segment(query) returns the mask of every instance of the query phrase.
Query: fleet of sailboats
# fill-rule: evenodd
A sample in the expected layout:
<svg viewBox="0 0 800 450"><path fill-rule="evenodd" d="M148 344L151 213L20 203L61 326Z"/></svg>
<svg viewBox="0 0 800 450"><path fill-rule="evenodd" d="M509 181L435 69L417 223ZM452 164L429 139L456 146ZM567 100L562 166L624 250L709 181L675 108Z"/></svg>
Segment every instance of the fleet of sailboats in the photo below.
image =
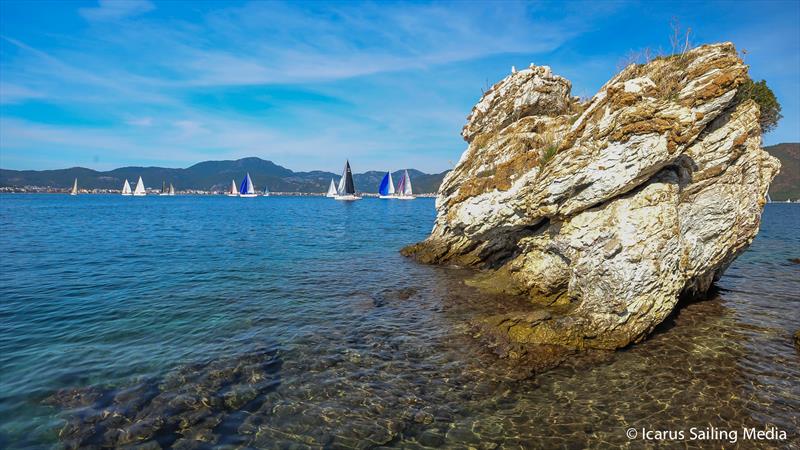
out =
<svg viewBox="0 0 800 450"><path fill-rule="evenodd" d="M378 191L380 199L415 199L408 170L405 170L396 188L390 171L386 172L381 181ZM332 178L325 196L336 200L351 201L358 200L362 198L356 191L352 171L347 159L338 185ZM260 195L256 190L250 174L248 172L238 188L235 179L231 181L231 185L224 195L243 197L256 197ZM135 188L131 189L128 179L125 179L121 192L125 196L146 196L147 192L142 177L139 176ZM173 184L162 181L161 189L158 195L163 196L174 196L176 192ZM75 177L70 195L78 195L78 181ZM265 184L262 196L270 196L271 192Z"/></svg>
<svg viewBox="0 0 800 450"><path fill-rule="evenodd" d="M248 172L245 178L242 183L239 190L239 196L242 197L248 198L257 196L252 180Z"/></svg>
<svg viewBox="0 0 800 450"><path fill-rule="evenodd" d="M387 172L384 176L379 187L379 198L384 199L395 199L410 200L414 198L411 180L407 170L404 170L404 172L396 188L395 188L392 177L391 172Z"/></svg>
<svg viewBox="0 0 800 450"><path fill-rule="evenodd" d="M138 179L137 183L132 195L135 196L146 196L146 192L141 175Z"/></svg>
<svg viewBox="0 0 800 450"><path fill-rule="evenodd" d="M356 192L353 179L351 168L347 159L343 172L336 194L333 199L345 201L352 201L359 200L362 198L356 195Z"/></svg>

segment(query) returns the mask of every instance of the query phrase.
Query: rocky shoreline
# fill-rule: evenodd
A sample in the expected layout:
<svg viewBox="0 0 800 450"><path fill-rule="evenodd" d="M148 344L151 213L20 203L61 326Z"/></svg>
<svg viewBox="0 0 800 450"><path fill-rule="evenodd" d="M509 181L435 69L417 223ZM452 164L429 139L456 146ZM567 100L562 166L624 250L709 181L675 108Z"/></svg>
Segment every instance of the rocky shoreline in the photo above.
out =
<svg viewBox="0 0 800 450"><path fill-rule="evenodd" d="M542 65L513 73L488 90L473 109L461 134L469 145L454 170L445 177L437 201L437 219L430 237L401 251L423 263L464 266L481 270L474 283L486 289L524 295L531 299L532 309L476 320L480 333L507 347L534 346L534 354L555 345L567 349L617 349L642 340L672 313L681 298L702 298L733 260L747 248L757 233L769 183L779 171L780 163L761 149L760 106L737 90L749 80L747 69L732 43L701 46L682 54L658 58L646 64L632 64L606 83L593 98L585 102L571 96L571 83Z"/></svg>

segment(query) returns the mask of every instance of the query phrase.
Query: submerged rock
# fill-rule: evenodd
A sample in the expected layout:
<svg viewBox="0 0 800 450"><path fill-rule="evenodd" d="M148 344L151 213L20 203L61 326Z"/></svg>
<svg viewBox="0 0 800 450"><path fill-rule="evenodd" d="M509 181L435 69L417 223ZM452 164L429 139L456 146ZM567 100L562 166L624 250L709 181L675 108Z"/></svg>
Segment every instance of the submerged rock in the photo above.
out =
<svg viewBox="0 0 800 450"><path fill-rule="evenodd" d="M259 400L278 386L281 362L275 349L263 347L243 355L180 367L157 379L149 379L132 386L102 389L95 387L59 391L43 401L49 405L65 408L64 424L59 432L59 438L64 448L159 448L163 447L186 448L207 448L218 441L218 428L223 421L232 428L238 428L237 423L246 419L241 413L261 406Z"/></svg>
<svg viewBox="0 0 800 450"><path fill-rule="evenodd" d="M569 95L570 83L544 66L513 73L492 87L474 108L462 133L469 146L439 189L436 224L429 238L402 251L422 262L467 266L486 270L481 284L494 283L499 290L528 295L541 305L556 305L554 315L531 315L530 310L482 320L483 333L502 335L504 343L555 345L573 348L615 349L643 339L674 310L679 298L702 296L757 234L768 186L779 170L779 161L762 150L758 104L736 96L737 88L748 78L747 69L731 43L701 46L684 54L654 60L646 65L630 65L604 85L596 95L584 104Z"/></svg>

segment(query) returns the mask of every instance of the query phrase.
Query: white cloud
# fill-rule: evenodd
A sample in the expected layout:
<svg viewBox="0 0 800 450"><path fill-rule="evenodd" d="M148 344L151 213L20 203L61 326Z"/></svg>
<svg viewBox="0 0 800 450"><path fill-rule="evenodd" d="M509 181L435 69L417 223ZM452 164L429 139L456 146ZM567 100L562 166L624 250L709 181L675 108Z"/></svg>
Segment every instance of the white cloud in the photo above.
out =
<svg viewBox="0 0 800 450"><path fill-rule="evenodd" d="M79 13L86 19L90 21L112 21L135 16L145 13L154 9L154 5L148 0L98 0L98 7L92 8L80 8Z"/></svg>

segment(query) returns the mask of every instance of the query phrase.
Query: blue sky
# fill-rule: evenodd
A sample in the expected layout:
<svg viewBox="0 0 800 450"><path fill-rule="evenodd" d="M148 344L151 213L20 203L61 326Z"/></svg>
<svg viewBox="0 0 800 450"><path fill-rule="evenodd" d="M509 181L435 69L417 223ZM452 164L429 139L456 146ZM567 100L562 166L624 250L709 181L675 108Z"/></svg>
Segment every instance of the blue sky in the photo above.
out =
<svg viewBox="0 0 800 450"><path fill-rule="evenodd" d="M546 65L573 82L573 95L590 96L615 72L628 55L646 48L670 50L670 21L674 16L684 28L691 27L694 44L731 41L746 52L752 78L766 79L782 103L784 118L778 129L765 137L766 144L800 141L800 2L593 2L327 3L147 1L1 1L0 6L0 168L43 169L82 166L103 170L128 165L184 167L203 160L259 156L295 170L339 170L345 156L351 159L355 172L413 167L433 173L450 168L466 147L459 133L471 108L485 88L507 75L511 66Z"/></svg>

